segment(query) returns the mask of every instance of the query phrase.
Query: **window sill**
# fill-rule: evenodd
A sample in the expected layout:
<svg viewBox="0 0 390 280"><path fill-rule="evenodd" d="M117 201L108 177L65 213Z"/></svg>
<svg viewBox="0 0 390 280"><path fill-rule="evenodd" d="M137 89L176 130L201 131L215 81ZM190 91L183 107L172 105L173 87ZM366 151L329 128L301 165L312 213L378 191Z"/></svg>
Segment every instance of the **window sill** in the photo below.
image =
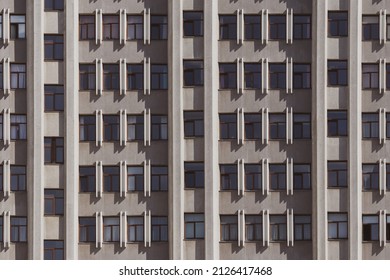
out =
<svg viewBox="0 0 390 280"><path fill-rule="evenodd" d="M200 136L184 136L184 139L187 140L200 139L204 138L204 135Z"/></svg>
<svg viewBox="0 0 390 280"><path fill-rule="evenodd" d="M205 36L203 35L183 35L184 40L185 39L196 38L202 38Z"/></svg>
<svg viewBox="0 0 390 280"><path fill-rule="evenodd" d="M185 239L182 240L185 241L190 241L188 242L195 241L201 241L205 239L206 238L195 238L189 239L185 238Z"/></svg>
<svg viewBox="0 0 390 280"><path fill-rule="evenodd" d="M200 187L184 187L185 190L204 190L204 186Z"/></svg>
<svg viewBox="0 0 390 280"><path fill-rule="evenodd" d="M184 90L185 89L189 89L200 88L204 87L203 83L202 85L183 85Z"/></svg>

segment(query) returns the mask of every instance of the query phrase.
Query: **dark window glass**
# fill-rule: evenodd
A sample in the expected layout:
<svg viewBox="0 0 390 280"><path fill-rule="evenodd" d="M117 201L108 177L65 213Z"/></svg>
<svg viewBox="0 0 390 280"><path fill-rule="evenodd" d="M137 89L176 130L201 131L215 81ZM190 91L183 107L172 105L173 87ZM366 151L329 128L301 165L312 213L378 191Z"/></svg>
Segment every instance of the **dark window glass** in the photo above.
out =
<svg viewBox="0 0 390 280"><path fill-rule="evenodd" d="M4 115L0 114L0 139L3 139L3 116Z"/></svg>
<svg viewBox="0 0 390 280"><path fill-rule="evenodd" d="M362 167L362 173L363 189L366 190L378 190L379 188L379 168L378 164L363 164Z"/></svg>
<svg viewBox="0 0 390 280"><path fill-rule="evenodd" d="M11 85L11 89L25 89L26 87L26 64L17 64L13 63L10 67L10 75Z"/></svg>
<svg viewBox="0 0 390 280"><path fill-rule="evenodd" d="M79 22L79 36L80 40L94 40L95 38L95 16L93 15L80 15Z"/></svg>
<svg viewBox="0 0 390 280"><path fill-rule="evenodd" d="M10 224L11 222L10 228L11 242L27 242L27 217L19 217L11 216L10 219Z"/></svg>
<svg viewBox="0 0 390 280"><path fill-rule="evenodd" d="M151 89L154 90L167 90L168 88L168 68L166 64L154 64L156 65L151 65Z"/></svg>
<svg viewBox="0 0 390 280"><path fill-rule="evenodd" d="M190 11L184 11L183 14L183 30L184 36L197 37L203 36L203 14L202 12Z"/></svg>
<svg viewBox="0 0 390 280"><path fill-rule="evenodd" d="M134 141L143 140L144 138L144 116L140 115L128 115L127 118L127 140L130 141Z"/></svg>
<svg viewBox="0 0 390 280"><path fill-rule="evenodd" d="M347 136L348 134L347 112L348 111L328 111L328 137Z"/></svg>
<svg viewBox="0 0 390 280"><path fill-rule="evenodd" d="M237 19L235 15L221 15L219 16L220 26L220 39L223 40L229 40L236 39L237 37Z"/></svg>
<svg viewBox="0 0 390 280"><path fill-rule="evenodd" d="M390 89L390 63L387 63L386 66L386 89ZM390 30L389 31L390 33Z"/></svg>
<svg viewBox="0 0 390 280"><path fill-rule="evenodd" d="M141 15L128 15L127 18L127 39L130 40L142 40L143 38L143 31L144 33L143 24L143 16Z"/></svg>
<svg viewBox="0 0 390 280"><path fill-rule="evenodd" d="M79 182L80 192L95 192L96 182L96 167L94 166L80 166L79 169Z"/></svg>
<svg viewBox="0 0 390 280"><path fill-rule="evenodd" d="M386 113L386 138L390 138L390 113Z"/></svg>
<svg viewBox="0 0 390 280"><path fill-rule="evenodd" d="M184 86L203 86L203 79L204 75L203 66L203 61L191 60L186 60L184 61L183 62L183 66L184 76L183 74L184 80Z"/></svg>
<svg viewBox="0 0 390 280"><path fill-rule="evenodd" d="M298 114L293 114L293 135L294 139L310 139L311 137L311 115L309 114L304 114L296 113Z"/></svg>
<svg viewBox="0 0 390 280"><path fill-rule="evenodd" d="M103 64L103 89L106 90L115 90L119 89L119 65L115 64Z"/></svg>
<svg viewBox="0 0 390 280"><path fill-rule="evenodd" d="M119 16L115 15L103 15L103 39L106 40L110 40L119 39Z"/></svg>
<svg viewBox="0 0 390 280"><path fill-rule="evenodd" d="M205 232L204 223L204 214L195 214L186 213L184 214L185 230L185 239L204 239Z"/></svg>
<svg viewBox="0 0 390 280"><path fill-rule="evenodd" d="M45 96L45 111L63 111L64 109L64 87L61 85L46 85L44 86Z"/></svg>
<svg viewBox="0 0 390 280"><path fill-rule="evenodd" d="M127 219L127 236L128 242L140 242L144 241L144 217L136 216L128 216Z"/></svg>
<svg viewBox="0 0 390 280"><path fill-rule="evenodd" d="M348 84L348 68L347 61L345 60L328 60L328 86L347 86Z"/></svg>
<svg viewBox="0 0 390 280"><path fill-rule="evenodd" d="M3 38L3 28L2 15L0 15L0 38Z"/></svg>
<svg viewBox="0 0 390 280"><path fill-rule="evenodd" d="M387 215L386 222L386 240L389 241L390 241L390 215ZM389 23L389 20L388 21Z"/></svg>
<svg viewBox="0 0 390 280"><path fill-rule="evenodd" d="M25 39L26 37L26 16L24 15L10 15L10 38L13 39Z"/></svg>
<svg viewBox="0 0 390 280"><path fill-rule="evenodd" d="M293 20L293 36L295 40L306 39L310 39L311 37L311 16L309 15L294 15Z"/></svg>
<svg viewBox="0 0 390 280"><path fill-rule="evenodd" d="M3 89L3 64L0 64L0 89ZM1 21L0 24L0 29L2 28L1 25ZM1 32L0 34L1 35ZM0 37L1 39L1 36Z"/></svg>
<svg viewBox="0 0 390 280"><path fill-rule="evenodd" d="M65 257L63 256L65 255L64 250L64 241L62 240L44 240L44 260L64 260Z"/></svg>
<svg viewBox="0 0 390 280"><path fill-rule="evenodd" d="M204 127L203 112L195 111L185 111L184 114L184 136L187 137L203 137L204 133Z"/></svg>
<svg viewBox="0 0 390 280"><path fill-rule="evenodd" d="M331 188L347 188L348 186L348 175L347 162L345 161L328 161L327 165L328 171L328 187Z"/></svg>
<svg viewBox="0 0 390 280"><path fill-rule="evenodd" d="M244 17L245 31L245 39L248 40L260 40L261 38L261 17L258 15L245 15Z"/></svg>
<svg viewBox="0 0 390 280"><path fill-rule="evenodd" d="M44 146L45 164L50 163L60 164L64 163L64 139L61 137L45 137L44 140Z"/></svg>
<svg viewBox="0 0 390 280"><path fill-rule="evenodd" d="M47 215L63 215L64 213L64 191L59 189L45 189L44 192L44 214Z"/></svg>
<svg viewBox="0 0 390 280"><path fill-rule="evenodd" d="M236 139L237 135L237 116L234 114L221 114L219 115L220 123L220 139Z"/></svg>
<svg viewBox="0 0 390 280"><path fill-rule="evenodd" d="M93 64L80 64L79 67L79 89L82 90L91 90L95 89L96 85L96 66Z"/></svg>
<svg viewBox="0 0 390 280"><path fill-rule="evenodd" d="M103 166L103 188L104 192L119 192L120 184L120 171L118 166Z"/></svg>
<svg viewBox="0 0 390 280"><path fill-rule="evenodd" d="M263 232L262 226L263 228L262 216L256 215L246 215L245 218L245 225L246 241L259 241L263 240Z"/></svg>
<svg viewBox="0 0 390 280"><path fill-rule="evenodd" d="M293 186L294 190L310 190L311 188L311 168L310 164L294 164L293 167Z"/></svg>
<svg viewBox="0 0 390 280"><path fill-rule="evenodd" d="M262 188L262 166L259 164L246 164L244 165L245 173L245 186L246 190L250 190L252 191L257 190L261 190Z"/></svg>
<svg viewBox="0 0 390 280"><path fill-rule="evenodd" d="M269 15L269 38L272 40L281 40L286 38L286 15Z"/></svg>
<svg viewBox="0 0 390 280"><path fill-rule="evenodd" d="M3 218L4 217L0 216L0 242L3 242ZM1 25L0 27L1 29Z"/></svg>
<svg viewBox="0 0 390 280"><path fill-rule="evenodd" d="M311 87L311 65L309 64L302 64L294 63L293 66L293 85L294 89L310 89Z"/></svg>
<svg viewBox="0 0 390 280"><path fill-rule="evenodd" d="M286 115L281 113L273 113L269 114L269 139L286 139Z"/></svg>
<svg viewBox="0 0 390 280"><path fill-rule="evenodd" d="M328 239L347 239L348 237L348 215L345 213L328 213Z"/></svg>
<svg viewBox="0 0 390 280"><path fill-rule="evenodd" d="M237 65L234 63L219 63L219 79L220 89L233 89L237 88Z"/></svg>
<svg viewBox="0 0 390 280"><path fill-rule="evenodd" d="M379 17L377 16L363 16L362 19L362 39L365 40L379 40Z"/></svg>
<svg viewBox="0 0 390 280"><path fill-rule="evenodd" d="M328 36L331 37L344 37L348 36L348 12L341 12L329 11L328 14Z"/></svg>
<svg viewBox="0 0 390 280"><path fill-rule="evenodd" d="M151 230L152 242L164 242L168 241L168 217L164 216L152 216L151 221Z"/></svg>
<svg viewBox="0 0 390 280"><path fill-rule="evenodd" d="M127 169L127 190L130 191L143 191L144 189L144 170L143 166L128 166Z"/></svg>
<svg viewBox="0 0 390 280"><path fill-rule="evenodd" d="M220 167L220 186L221 190L237 190L238 177L237 176L237 165L235 164L221 164Z"/></svg>
<svg viewBox="0 0 390 280"><path fill-rule="evenodd" d="M296 241L300 241L311 240L311 216L309 215L294 215L294 240Z"/></svg>
<svg viewBox="0 0 390 280"><path fill-rule="evenodd" d="M64 56L64 39L62 35L44 35L44 46L45 60L63 60Z"/></svg>
<svg viewBox="0 0 390 280"><path fill-rule="evenodd" d="M26 189L26 166L20 166L12 165L10 166L11 180L10 184L11 190L12 191L25 191ZM1 178L0 178L1 180L3 179ZM1 185L2 183L2 182L0 183Z"/></svg>
<svg viewBox="0 0 390 280"><path fill-rule="evenodd" d="M386 31L387 37L386 35L387 40L390 40L390 16L387 16L386 21ZM387 231L389 235L390 237L390 232L388 231ZM390 239L389 237L388 240Z"/></svg>
<svg viewBox="0 0 390 280"><path fill-rule="evenodd" d="M286 188L286 165L284 164L269 164L270 187L271 190L285 190Z"/></svg>
<svg viewBox="0 0 390 280"><path fill-rule="evenodd" d="M96 238L96 217L80 217L79 220L79 242L95 242Z"/></svg>
<svg viewBox="0 0 390 280"><path fill-rule="evenodd" d="M390 191L390 164L386 164L386 187L387 191Z"/></svg>
<svg viewBox="0 0 390 280"><path fill-rule="evenodd" d="M152 166L151 169L151 190L154 191L168 191L168 167L166 166Z"/></svg>
<svg viewBox="0 0 390 280"><path fill-rule="evenodd" d="M221 215L220 217L220 221L221 227L220 229L221 233L221 241L237 241L238 237L238 222L237 215Z"/></svg>
<svg viewBox="0 0 390 280"><path fill-rule="evenodd" d="M379 138L379 114L377 113L363 113L362 116L362 134L363 138Z"/></svg>
<svg viewBox="0 0 390 280"><path fill-rule="evenodd" d="M103 217L103 238L104 242L118 242L120 238L120 224L119 217Z"/></svg>
<svg viewBox="0 0 390 280"><path fill-rule="evenodd" d="M57 10L59 11L64 10L64 0L45 0L45 11L50 11Z"/></svg>
<svg viewBox="0 0 390 280"><path fill-rule="evenodd" d="M202 162L185 162L184 165L184 172L185 188L204 188L204 163Z"/></svg>
<svg viewBox="0 0 390 280"><path fill-rule="evenodd" d="M152 124L151 139L154 140L167 140L168 138L168 119L166 115L152 115L151 120Z"/></svg>
<svg viewBox="0 0 390 280"><path fill-rule="evenodd" d="M168 20L167 16L157 15L151 15L151 28L150 26L151 32L151 39L154 40L166 40L168 37Z"/></svg>
<svg viewBox="0 0 390 280"><path fill-rule="evenodd" d="M96 137L96 116L90 115L80 115L79 119L79 123L80 129L79 128L80 141L95 141Z"/></svg>
<svg viewBox="0 0 390 280"><path fill-rule="evenodd" d="M11 140L26 140L27 138L27 119L26 115L16 115L12 114L11 116L10 114L10 136Z"/></svg>
<svg viewBox="0 0 390 280"><path fill-rule="evenodd" d="M144 86L144 80L143 65L141 64L128 64L127 67L127 89L130 90L142 90Z"/></svg>
<svg viewBox="0 0 390 280"><path fill-rule="evenodd" d="M261 126L262 119L261 114L251 113L246 113L245 115L244 113L245 131L245 139L249 139L260 140L262 135L262 124Z"/></svg>
<svg viewBox="0 0 390 280"><path fill-rule="evenodd" d="M363 241L378 241L379 239L379 217L376 215L363 215L362 219L363 225Z"/></svg>
<svg viewBox="0 0 390 280"><path fill-rule="evenodd" d="M363 89L375 89L379 88L379 65L377 64L363 64L362 67L362 83Z"/></svg>
<svg viewBox="0 0 390 280"><path fill-rule="evenodd" d="M103 115L104 131L104 138L103 136L104 141L119 141L119 135L120 133L119 129L120 125L120 119L118 115Z"/></svg>
<svg viewBox="0 0 390 280"><path fill-rule="evenodd" d="M283 241L287 240L287 220L286 215L270 215L269 220L270 218L270 225L271 235L270 240L273 241Z"/></svg>
<svg viewBox="0 0 390 280"><path fill-rule="evenodd" d="M245 82L245 88L250 89L261 89L262 85L261 63L244 63L244 67L245 77L244 76Z"/></svg>
<svg viewBox="0 0 390 280"><path fill-rule="evenodd" d="M285 89L286 87L286 64L282 63L269 63L269 83L270 89Z"/></svg>

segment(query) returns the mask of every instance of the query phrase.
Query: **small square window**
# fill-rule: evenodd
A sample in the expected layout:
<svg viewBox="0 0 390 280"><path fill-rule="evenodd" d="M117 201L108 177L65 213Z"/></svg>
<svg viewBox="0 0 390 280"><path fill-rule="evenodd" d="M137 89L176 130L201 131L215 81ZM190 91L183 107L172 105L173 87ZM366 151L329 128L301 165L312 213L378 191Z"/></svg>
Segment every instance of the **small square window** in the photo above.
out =
<svg viewBox="0 0 390 280"><path fill-rule="evenodd" d="M64 249L64 241L62 240L44 240L44 260L64 260L65 256Z"/></svg>

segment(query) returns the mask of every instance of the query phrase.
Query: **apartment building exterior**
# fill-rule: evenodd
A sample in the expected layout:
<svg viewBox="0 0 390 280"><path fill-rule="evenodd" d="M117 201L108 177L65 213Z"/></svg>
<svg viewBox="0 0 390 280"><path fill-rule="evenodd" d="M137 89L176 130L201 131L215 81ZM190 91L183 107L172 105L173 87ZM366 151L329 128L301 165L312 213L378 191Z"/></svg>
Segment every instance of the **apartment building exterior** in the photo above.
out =
<svg viewBox="0 0 390 280"><path fill-rule="evenodd" d="M0 8L0 259L342 259L390 259L390 145L390 46L390 0L365 1L361 0L212 0L1 0Z"/></svg>

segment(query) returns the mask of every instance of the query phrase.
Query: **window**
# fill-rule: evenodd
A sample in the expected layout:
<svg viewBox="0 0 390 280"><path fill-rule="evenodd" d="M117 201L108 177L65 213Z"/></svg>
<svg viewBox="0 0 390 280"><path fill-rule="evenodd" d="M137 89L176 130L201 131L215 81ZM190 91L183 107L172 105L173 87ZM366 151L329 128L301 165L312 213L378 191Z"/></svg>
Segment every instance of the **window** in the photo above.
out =
<svg viewBox="0 0 390 280"><path fill-rule="evenodd" d="M144 117L141 115L128 115L127 118L127 140L130 141L134 141L143 140L144 138Z"/></svg>
<svg viewBox="0 0 390 280"><path fill-rule="evenodd" d="M118 90L119 88L119 65L115 64L103 64L103 89L106 90Z"/></svg>
<svg viewBox="0 0 390 280"><path fill-rule="evenodd" d="M25 39L26 37L26 16L24 15L11 15L10 18L10 38L13 39Z"/></svg>
<svg viewBox="0 0 390 280"><path fill-rule="evenodd" d="M64 56L64 40L62 35L44 35L44 46L45 60L63 60Z"/></svg>
<svg viewBox="0 0 390 280"><path fill-rule="evenodd" d="M237 135L237 116L234 114L221 114L219 115L220 123L220 139L236 139Z"/></svg>
<svg viewBox="0 0 390 280"><path fill-rule="evenodd" d="M151 230L152 242L164 242L168 241L168 218L165 216L152 216L151 221Z"/></svg>
<svg viewBox="0 0 390 280"><path fill-rule="evenodd" d="M376 215L363 215L363 241L375 241L379 240L379 217Z"/></svg>
<svg viewBox="0 0 390 280"><path fill-rule="evenodd" d="M168 68L166 64L154 64L156 65L151 65L151 89L154 90L167 90L168 88Z"/></svg>
<svg viewBox="0 0 390 280"><path fill-rule="evenodd" d="M294 63L293 66L293 88L296 89L310 89L311 87L311 65L309 64L302 64Z"/></svg>
<svg viewBox="0 0 390 280"><path fill-rule="evenodd" d="M63 111L64 109L64 87L61 85L46 85L44 86L45 96L45 111Z"/></svg>
<svg viewBox="0 0 390 280"><path fill-rule="evenodd" d="M390 241L390 215L387 215L386 220L387 221L386 224L386 240L389 241Z"/></svg>
<svg viewBox="0 0 390 280"><path fill-rule="evenodd" d="M104 242L117 242L119 241L120 231L120 224L119 217L103 217L103 238Z"/></svg>
<svg viewBox="0 0 390 280"><path fill-rule="evenodd" d="M79 120L80 129L79 132L80 137L80 141L95 141L96 135L96 116L90 115L80 115Z"/></svg>
<svg viewBox="0 0 390 280"><path fill-rule="evenodd" d="M328 137L334 137L347 136L348 134L347 112L348 111L328 111L327 116L328 114Z"/></svg>
<svg viewBox="0 0 390 280"><path fill-rule="evenodd" d="M3 242L3 218L4 217L0 216L0 242ZM1 29L1 25L0 27Z"/></svg>
<svg viewBox="0 0 390 280"><path fill-rule="evenodd" d="M143 26L143 16L141 15L128 15L127 18L127 39L130 40L142 40L143 38L143 31L144 33Z"/></svg>
<svg viewBox="0 0 390 280"><path fill-rule="evenodd" d="M118 166L103 166L103 188L105 192L119 192L120 178L120 171Z"/></svg>
<svg viewBox="0 0 390 280"><path fill-rule="evenodd" d="M362 83L363 89L378 89L379 87L379 65L377 64L368 64L368 63L362 65Z"/></svg>
<svg viewBox="0 0 390 280"><path fill-rule="evenodd" d="M362 167L362 173L363 189L366 190L378 190L379 188L379 168L378 164L363 164Z"/></svg>
<svg viewBox="0 0 390 280"><path fill-rule="evenodd" d="M93 15L80 15L79 22L79 36L80 40L94 40L95 38L95 16Z"/></svg>
<svg viewBox="0 0 390 280"><path fill-rule="evenodd" d="M286 188L286 165L284 164L269 164L269 166L270 186L271 190L285 190Z"/></svg>
<svg viewBox="0 0 390 280"><path fill-rule="evenodd" d="M246 164L244 165L245 173L245 186L246 190L252 191L257 190L261 190L262 188L262 166L259 164Z"/></svg>
<svg viewBox="0 0 390 280"><path fill-rule="evenodd" d="M286 118L285 114L279 113L273 113L269 114L269 134L270 132L269 138L272 139L286 139Z"/></svg>
<svg viewBox="0 0 390 280"><path fill-rule="evenodd" d="M390 190L390 164L386 164L386 188L389 192Z"/></svg>
<svg viewBox="0 0 390 280"><path fill-rule="evenodd" d="M27 119L26 115L16 115L12 114L10 117L10 131L11 135L10 136L11 140L26 140L27 138Z"/></svg>
<svg viewBox="0 0 390 280"><path fill-rule="evenodd" d="M362 134L363 138L379 138L379 117L378 113L363 113L362 116Z"/></svg>
<svg viewBox="0 0 390 280"><path fill-rule="evenodd" d="M390 138L390 113L386 113L386 138Z"/></svg>
<svg viewBox="0 0 390 280"><path fill-rule="evenodd" d="M127 236L128 242L140 242L144 241L144 217L134 216L128 216L127 219Z"/></svg>
<svg viewBox="0 0 390 280"><path fill-rule="evenodd" d="M143 65L141 64L128 64L127 67L127 89L130 90L142 90L144 85L143 86L144 82Z"/></svg>
<svg viewBox="0 0 390 280"><path fill-rule="evenodd" d="M0 191L3 191L3 178L4 180L3 173L3 165L0 165Z"/></svg>
<svg viewBox="0 0 390 280"><path fill-rule="evenodd" d="M203 36L203 14L202 12L194 11L184 11L183 14L183 30L184 36L195 37L199 37Z"/></svg>
<svg viewBox="0 0 390 280"><path fill-rule="evenodd" d="M294 164L293 167L293 184L294 190L310 190L311 188L311 168L310 164Z"/></svg>
<svg viewBox="0 0 390 280"><path fill-rule="evenodd" d="M45 0L45 11L50 11L57 10L59 11L64 10L64 0Z"/></svg>
<svg viewBox="0 0 390 280"><path fill-rule="evenodd" d="M295 40L306 39L310 39L311 37L311 16L309 15L294 15L293 20L293 36Z"/></svg>
<svg viewBox="0 0 390 280"><path fill-rule="evenodd" d="M220 178L221 190L237 190L237 183L238 179L237 170L237 165L235 164L221 164L220 167Z"/></svg>
<svg viewBox="0 0 390 280"><path fill-rule="evenodd" d="M269 63L269 83L270 89L285 89L286 87L286 64L284 63Z"/></svg>
<svg viewBox="0 0 390 280"><path fill-rule="evenodd" d="M120 120L118 115L103 115L104 131L104 138L103 136L104 141L118 141L120 132L119 129L120 124Z"/></svg>
<svg viewBox="0 0 390 280"><path fill-rule="evenodd" d="M245 31L245 39L248 40L260 40L261 38L261 17L258 15L245 15L244 17Z"/></svg>
<svg viewBox="0 0 390 280"><path fill-rule="evenodd" d="M271 238L270 236L271 241L283 241L287 240L287 220L286 215L270 215L269 220L270 218L270 222Z"/></svg>
<svg viewBox="0 0 390 280"><path fill-rule="evenodd" d="M96 218L94 217L80 217L79 220L79 242L95 242L96 240Z"/></svg>
<svg viewBox="0 0 390 280"><path fill-rule="evenodd" d="M204 75L203 68L203 61L199 60L184 60L183 62L183 66L184 76L183 74L184 80L184 86L203 86L203 79Z"/></svg>
<svg viewBox="0 0 390 280"><path fill-rule="evenodd" d="M238 225L237 216L235 215L222 215L220 216L221 230L221 241L237 241L238 237Z"/></svg>
<svg viewBox="0 0 390 280"><path fill-rule="evenodd" d="M168 138L168 120L166 115L154 115L151 117L152 127L152 131L151 135L152 140L167 140Z"/></svg>
<svg viewBox="0 0 390 280"><path fill-rule="evenodd" d="M10 67L11 88L12 89L25 89L26 87L26 64L20 64L12 63Z"/></svg>
<svg viewBox="0 0 390 280"><path fill-rule="evenodd" d="M2 15L0 15L0 38L3 38L3 33L2 35L3 30Z"/></svg>
<svg viewBox="0 0 390 280"><path fill-rule="evenodd" d="M3 139L3 124L4 126L3 119L3 114L0 114L0 139Z"/></svg>
<svg viewBox="0 0 390 280"><path fill-rule="evenodd" d="M328 60L328 86L347 86L348 84L348 78L347 61L345 60Z"/></svg>
<svg viewBox="0 0 390 280"><path fill-rule="evenodd" d="M390 40L390 16L387 16L386 27L387 40Z"/></svg>
<svg viewBox="0 0 390 280"><path fill-rule="evenodd" d="M80 64L79 67L79 89L82 90L91 90L95 89L96 85L96 66L93 64Z"/></svg>
<svg viewBox="0 0 390 280"><path fill-rule="evenodd" d="M311 137L311 115L309 114L302 114L298 113L293 115L293 135L294 139L310 139Z"/></svg>
<svg viewBox="0 0 390 280"><path fill-rule="evenodd" d="M246 241L259 241L263 239L262 224L262 216L256 215L246 215L245 218L245 223Z"/></svg>
<svg viewBox="0 0 390 280"><path fill-rule="evenodd" d="M204 223L204 214L203 214L184 213L185 231L185 239L204 239L205 232Z"/></svg>
<svg viewBox="0 0 390 280"><path fill-rule="evenodd" d="M185 188L204 188L204 163L202 162L185 162L184 165L184 170Z"/></svg>
<svg viewBox="0 0 390 280"><path fill-rule="evenodd" d="M167 191L168 189L168 167L166 166L152 166L151 169L151 190L154 191Z"/></svg>
<svg viewBox="0 0 390 280"><path fill-rule="evenodd" d="M0 64L0 89L3 89L3 64ZM0 30L1 28L1 20L0 22ZM1 32L0 34L1 35ZM1 36L0 37L1 39Z"/></svg>
<svg viewBox="0 0 390 280"><path fill-rule="evenodd" d="M44 214L47 215L63 215L64 213L64 191L59 189L45 189L44 192Z"/></svg>
<svg viewBox="0 0 390 280"><path fill-rule="evenodd" d="M103 15L103 39L106 40L112 40L119 39L119 17L116 15Z"/></svg>
<svg viewBox="0 0 390 280"><path fill-rule="evenodd" d="M96 167L94 166L80 166L79 169L79 180L80 192L95 192L96 182Z"/></svg>
<svg viewBox="0 0 390 280"><path fill-rule="evenodd" d="M236 20L237 20L235 15L220 15L219 18L220 24L219 28L220 32L220 40L232 40L237 38L237 24Z"/></svg>
<svg viewBox="0 0 390 280"><path fill-rule="evenodd" d="M26 189L26 166L22 166L12 165L10 166L11 180L10 185L11 191L25 191Z"/></svg>
<svg viewBox="0 0 390 280"><path fill-rule="evenodd" d="M386 89L390 89L390 63L387 63L386 66ZM390 30L389 31L390 33Z"/></svg>
<svg viewBox="0 0 390 280"><path fill-rule="evenodd" d="M203 137L204 135L204 129L203 112L193 111L185 111L184 114L184 133L185 137Z"/></svg>
<svg viewBox="0 0 390 280"><path fill-rule="evenodd" d="M237 65L234 63L219 63L219 81L220 89L236 89L237 87Z"/></svg>
<svg viewBox="0 0 390 280"><path fill-rule="evenodd" d="M297 241L302 241L311 240L311 216L309 215L294 215L294 240Z"/></svg>
<svg viewBox="0 0 390 280"><path fill-rule="evenodd" d="M11 216L10 219L11 227L10 225L11 235L11 242L27 242L27 217L19 217Z"/></svg>
<svg viewBox="0 0 390 280"><path fill-rule="evenodd" d="M261 84L262 79L261 64L259 63L244 63L244 70L245 88L248 89L261 89L262 85Z"/></svg>
<svg viewBox="0 0 390 280"><path fill-rule="evenodd" d="M61 137L45 137L44 140L44 152L45 164L49 163L53 163L57 164L65 162L64 161L64 139Z"/></svg>
<svg viewBox="0 0 390 280"><path fill-rule="evenodd" d="M168 37L168 20L167 16L159 15L151 15L151 39L154 40L166 40Z"/></svg>
<svg viewBox="0 0 390 280"><path fill-rule="evenodd" d="M60 240L44 240L44 260L64 260L64 241Z"/></svg>
<svg viewBox="0 0 390 280"><path fill-rule="evenodd" d="M286 37L286 15L269 15L269 38L272 40L278 40L285 39Z"/></svg>
<svg viewBox="0 0 390 280"><path fill-rule="evenodd" d="M347 37L348 35L348 12L330 11L328 13L328 37Z"/></svg>
<svg viewBox="0 0 390 280"><path fill-rule="evenodd" d="M362 39L365 40L379 40L379 17L377 16L363 16L362 19Z"/></svg>
<svg viewBox="0 0 390 280"><path fill-rule="evenodd" d="M328 171L328 187L331 188L344 188L348 187L348 175L347 162L345 161L328 161L327 165Z"/></svg>
<svg viewBox="0 0 390 280"><path fill-rule="evenodd" d="M261 138L262 130L261 121L261 114L249 113L248 114L244 114L245 130L245 138L249 140L260 140Z"/></svg>
<svg viewBox="0 0 390 280"><path fill-rule="evenodd" d="M144 168L141 166L128 166L127 169L127 190L130 191L143 191L144 189Z"/></svg>
<svg viewBox="0 0 390 280"><path fill-rule="evenodd" d="M347 239L348 237L348 215L345 213L328 213L328 239Z"/></svg>

